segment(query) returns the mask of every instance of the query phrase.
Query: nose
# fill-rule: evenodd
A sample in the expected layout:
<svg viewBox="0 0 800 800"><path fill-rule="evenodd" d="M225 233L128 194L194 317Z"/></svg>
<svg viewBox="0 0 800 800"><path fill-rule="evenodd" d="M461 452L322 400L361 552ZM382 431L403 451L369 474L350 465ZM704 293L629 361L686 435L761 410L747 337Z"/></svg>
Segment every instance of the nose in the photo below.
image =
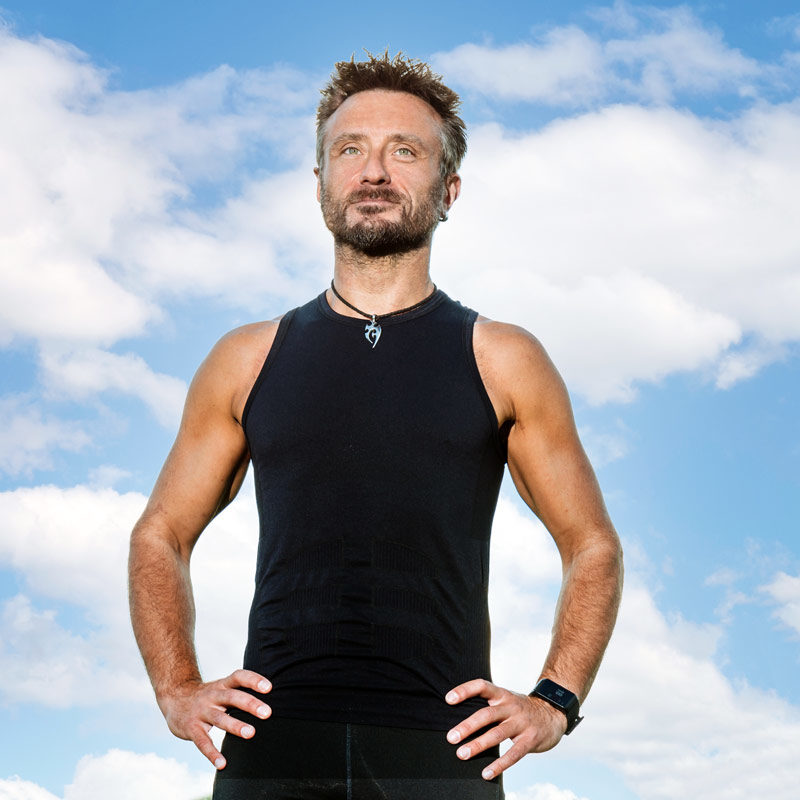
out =
<svg viewBox="0 0 800 800"><path fill-rule="evenodd" d="M389 183L391 179L385 164L382 154L378 151L372 151L368 155L364 163L360 180L362 184L379 185Z"/></svg>

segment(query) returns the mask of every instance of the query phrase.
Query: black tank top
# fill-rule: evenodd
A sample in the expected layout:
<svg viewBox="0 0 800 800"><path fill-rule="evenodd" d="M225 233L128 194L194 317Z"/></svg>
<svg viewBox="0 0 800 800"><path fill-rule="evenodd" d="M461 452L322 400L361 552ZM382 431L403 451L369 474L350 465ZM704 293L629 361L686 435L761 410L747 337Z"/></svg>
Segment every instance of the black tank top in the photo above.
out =
<svg viewBox="0 0 800 800"><path fill-rule="evenodd" d="M267 676L275 686L268 699L274 714L296 718L447 730L485 703L477 699L453 708L444 702L445 693L464 680L490 676L487 596L490 529L505 462L505 451L495 414L480 377L473 353L472 332L476 314L438 291L421 308L381 321L382 333L375 347L364 335L365 320L335 314L323 295L282 317L273 345L244 408L243 423L254 467L260 531L255 587L244 666Z"/></svg>

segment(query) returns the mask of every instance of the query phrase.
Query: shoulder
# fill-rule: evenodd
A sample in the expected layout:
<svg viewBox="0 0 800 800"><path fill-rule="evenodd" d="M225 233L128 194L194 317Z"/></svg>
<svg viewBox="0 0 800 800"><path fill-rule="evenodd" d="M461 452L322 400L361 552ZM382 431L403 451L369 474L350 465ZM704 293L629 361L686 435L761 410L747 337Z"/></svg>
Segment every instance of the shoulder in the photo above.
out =
<svg viewBox="0 0 800 800"><path fill-rule="evenodd" d="M473 347L479 371L497 412L499 422L518 421L523 414L535 413L537 407L559 401L567 395L562 379L541 342L527 330L519 326L478 316L475 323L473 335Z"/></svg>
<svg viewBox="0 0 800 800"><path fill-rule="evenodd" d="M196 372L190 390L190 397L193 393L199 399L222 407L239 421L250 390L255 382L274 341L282 316L272 320L253 323L239 327L225 334L213 347Z"/></svg>
<svg viewBox="0 0 800 800"><path fill-rule="evenodd" d="M476 348L480 347L487 355L497 360L506 358L511 359L543 359L549 362L549 358L541 342L531 333L518 325L492 320L480 315L476 319L474 330L474 340Z"/></svg>

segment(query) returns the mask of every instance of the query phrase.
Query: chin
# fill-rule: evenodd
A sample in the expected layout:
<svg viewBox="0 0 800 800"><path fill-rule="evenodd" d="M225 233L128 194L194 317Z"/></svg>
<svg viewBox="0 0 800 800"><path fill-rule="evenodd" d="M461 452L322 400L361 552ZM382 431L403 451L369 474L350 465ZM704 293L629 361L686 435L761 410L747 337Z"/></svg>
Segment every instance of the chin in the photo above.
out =
<svg viewBox="0 0 800 800"><path fill-rule="evenodd" d="M349 219L348 222L353 225L362 225L370 223L372 221L379 223L383 221L390 222L397 221L391 218L394 216L391 212L395 210L391 207L373 206L362 207L354 210L354 215L355 219Z"/></svg>

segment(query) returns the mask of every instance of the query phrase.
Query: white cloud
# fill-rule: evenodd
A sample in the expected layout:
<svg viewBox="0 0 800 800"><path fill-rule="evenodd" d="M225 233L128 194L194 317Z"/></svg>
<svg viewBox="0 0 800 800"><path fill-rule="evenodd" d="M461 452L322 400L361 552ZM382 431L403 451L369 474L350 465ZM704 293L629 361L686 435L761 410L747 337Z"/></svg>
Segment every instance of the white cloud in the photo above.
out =
<svg viewBox="0 0 800 800"><path fill-rule="evenodd" d="M111 488L117 483L131 477L131 473L114 465L105 464L92 468L89 472L89 485L92 489L105 488Z"/></svg>
<svg viewBox="0 0 800 800"><path fill-rule="evenodd" d="M585 710L589 723L552 757L582 757L618 772L643 800L670 800L677 796L701 796L717 800L735 800L768 792L776 800L792 800L799 775L792 743L800 737L800 711L780 697L725 678L715 661L721 627L665 615L657 609L652 594L630 570L618 628ZM39 662L44 670L56 666L46 653L61 655L60 699L69 706L86 702L79 685L88 683L105 702L124 697L153 704L130 634L124 591L124 566L128 531L143 505L144 497L81 487L66 490L44 487L0 494L0 515L6 522L0 534L0 563L15 568L25 581L25 594L4 602L2 668L18 687L26 688L24 669ZM560 561L549 535L535 519L504 496L499 504L492 554L492 586L490 600L493 623L494 679L499 683L521 691L534 681L546 652L560 577ZM212 679L240 666L252 585L258 525L249 485L244 496L224 512L200 540L192 564L198 614L198 648L204 671ZM60 621L56 600L79 606L91 626L87 634ZM779 576L769 590L789 604L795 596L796 579ZM516 772L520 787L537 762L533 757ZM33 690L12 699L34 702ZM36 702L56 703L38 692Z"/></svg>
<svg viewBox="0 0 800 800"><path fill-rule="evenodd" d="M175 760L161 758L154 754L141 754L118 750L112 750L103 756L85 756L77 765L73 783L66 787L63 800L107 800L111 795L117 800L152 800L156 798L174 798L178 800L195 800L210 793L213 771L191 772L186 765Z"/></svg>
<svg viewBox="0 0 800 800"><path fill-rule="evenodd" d="M580 798L571 791L562 789L550 783L541 783L526 788L523 792L506 792L507 800L587 800L587 798Z"/></svg>
<svg viewBox="0 0 800 800"><path fill-rule="evenodd" d="M106 391L115 391L135 395L146 405L161 424L169 428L177 428L187 389L183 381L168 375L154 372L140 356L133 354L120 355L96 349L63 352L53 349L45 349L41 357L45 384L51 392L76 398L84 398Z"/></svg>
<svg viewBox="0 0 800 800"><path fill-rule="evenodd" d="M142 680L129 667L125 670L125 661L137 656L130 642L125 642L123 653L119 652L117 639L105 631L77 635L59 623L57 610L51 608L43 610L34 607L27 596L18 595L0 604L0 668L5 680L2 693L5 702L33 704L53 708L70 708L101 705L121 698L128 702L146 696Z"/></svg>
<svg viewBox="0 0 800 800"><path fill-rule="evenodd" d="M547 757L600 763L619 774L641 800L672 800L676 797L703 797L712 800L736 800L764 796L793 800L800 774L793 743L800 739L800 709L772 693L755 689L743 682L731 683L717 664L716 648L723 634L720 624L692 622L678 615L667 616L657 608L652 592L629 565L619 622L595 685L585 705L586 723ZM519 691L527 689L536 678L547 649L560 573L558 555L544 528L504 501L500 505L493 543L491 605L493 628L493 675L497 683ZM530 756L508 776L518 786L540 774L539 756ZM794 582L778 581L785 597L794 597ZM534 791L566 791L536 787Z"/></svg>
<svg viewBox="0 0 800 800"><path fill-rule="evenodd" d="M0 236L3 254L0 263L0 344L7 343L16 336L53 340L61 338L105 342L141 333L145 325L155 314L154 309L146 302L120 287L96 264L53 243L48 242L46 233L22 230L12 235ZM5 180L4 185L13 185L13 181Z"/></svg>
<svg viewBox="0 0 800 800"><path fill-rule="evenodd" d="M620 73L633 72L637 77L632 80L620 77L620 82L634 94L642 98L665 102L672 100L675 93L685 90L704 93L733 88L745 93L753 91L748 82L759 76L761 68L756 62L726 45L720 32L706 29L687 6L663 10L647 9L642 12L649 17L648 27L654 25L661 30L637 31L637 35L626 38L609 40L604 48L611 66Z"/></svg>
<svg viewBox="0 0 800 800"><path fill-rule="evenodd" d="M432 62L448 79L482 93L512 100L522 99L543 101L555 104L579 104L590 102L605 93L605 59L600 44L578 28L571 26L548 31L539 45L532 45L525 43L496 48L465 43L446 53L433 55Z"/></svg>
<svg viewBox="0 0 800 800"><path fill-rule="evenodd" d="M132 527L145 505L145 498L137 493L119 494L111 489L94 490L80 486L64 489L53 486L39 486L0 493L0 516L4 521L0 534L0 561L23 574L30 589L47 598L77 604L93 612L93 620L103 623L119 616L118 607L126 605L126 567L128 539Z"/></svg>
<svg viewBox="0 0 800 800"><path fill-rule="evenodd" d="M19 776L14 776L9 779L4 780L0 779L0 800L60 800L57 797L36 784L28 781L22 780Z"/></svg>
<svg viewBox="0 0 800 800"><path fill-rule="evenodd" d="M0 29L0 82L4 87L5 115L14 123L0 128L0 182L15 188L0 197L0 321L0 341L17 336L103 341L140 332L155 311L152 306L111 279L99 262L109 243L111 220L124 209L129 198L167 189L133 148L103 137L94 102L103 93L104 75L71 46L42 39L30 43Z"/></svg>
<svg viewBox="0 0 800 800"><path fill-rule="evenodd" d="M579 435L584 448L591 463L596 469L623 458L627 455L630 449L630 442L631 432L619 418L612 430L599 431L587 426L579 429Z"/></svg>
<svg viewBox="0 0 800 800"><path fill-rule="evenodd" d="M762 591L769 595L774 603L779 606L774 615L784 624L800 636L800 575L792 576L780 571L769 585L762 587Z"/></svg>
<svg viewBox="0 0 800 800"><path fill-rule="evenodd" d="M154 703L132 634L128 613L126 568L130 532L147 500L138 493L120 494L112 489L78 486L67 489L41 486L0 493L0 567L15 569L25 582L25 593L2 601L0 623L0 672L8 676L6 701L39 703L57 707L92 705L114 701ZM209 526L196 548L191 567L198 608L197 645L203 671L211 679L224 676L240 666L247 632L247 616L252 595L258 524L251 483L248 479L237 502ZM58 615L63 605L78 609L85 621L76 631ZM45 682L40 679L49 673L53 678Z"/></svg>
<svg viewBox="0 0 800 800"><path fill-rule="evenodd" d="M670 102L678 92L709 93L728 89L744 94L753 94L753 82L760 78L765 68L726 45L719 31L708 30L686 6L663 10L617 4L613 10L595 14L623 34L617 38L592 35L573 25L545 30L535 45L526 42L503 46L465 44L433 56L434 64L451 82L488 96L569 106L592 105L604 101L623 98L662 103Z"/></svg>
<svg viewBox="0 0 800 800"><path fill-rule="evenodd" d="M768 22L767 29L770 34L779 36L787 34L800 43L800 13L795 13L782 16L776 17Z"/></svg>
<svg viewBox="0 0 800 800"><path fill-rule="evenodd" d="M304 74L285 68L236 72L227 66L161 90L124 92L108 89L106 75L74 47L42 38L25 41L4 28L0 30L0 82L4 87L4 115L14 123L0 129L0 184L14 188L0 197L0 344L20 336L48 342L107 345L123 337L139 335L162 314L152 293L162 287L146 279L162 264L139 263L137 243L145 236L180 237L185 225L172 219L178 208L193 203L196 188L215 190L217 181L237 182L237 171L255 143L272 147L280 160L293 164L313 148L313 124L310 114L315 88ZM238 271L251 272L253 263L263 267L254 241L229 250L222 241L213 254L224 258L191 263L195 247L173 253L184 288L199 285L212 293ZM308 194L313 198L313 179Z"/></svg>
<svg viewBox="0 0 800 800"><path fill-rule="evenodd" d="M110 489L92 491L86 487L62 488L41 486L0 493L0 517L5 521L0 531L0 565L15 570L25 581L25 592L3 601L0 659L3 674L15 677L2 688L6 701L39 703L59 707L94 705L115 699L134 701L150 697L128 620L126 571L128 535L144 504L143 496L133 493L121 495ZM65 607L79 610L80 623L62 621L58 610Z"/></svg>
<svg viewBox="0 0 800 800"><path fill-rule="evenodd" d="M656 608L647 590L629 579L618 630L586 709L595 721L578 745L578 756L589 753L618 770L641 798L656 800L685 796L697 796L725 800L769 795L784 800L793 798L800 772L791 743L800 736L800 710L771 692L757 690L744 683L732 684L720 671L710 653L717 635L709 624L693 625L685 620L670 624Z"/></svg>
<svg viewBox="0 0 800 800"><path fill-rule="evenodd" d="M656 381L677 370L717 371L722 388L780 357L783 344L800 339L800 274L800 242L789 219L800 215L796 186L800 176L800 154L788 144L800 137L800 104L759 108L725 123L701 119L688 112L620 106L550 124L538 132L514 136L495 124L473 129L470 154L463 168L464 192L434 244L434 274L439 283L489 316L520 323L542 338L571 387L596 401L631 398L636 381ZM735 346L745 336L759 345L746 344L741 352Z"/></svg>
<svg viewBox="0 0 800 800"><path fill-rule="evenodd" d="M87 755L78 762L72 783L65 787L63 800L152 800L158 798L168 798L172 800L195 800L210 794L213 777L209 770L198 772L191 771L188 766L173 759L165 759L151 753L143 754L114 749L101 756ZM15 777L8 780L0 780L0 800L62 800L33 783Z"/></svg>
<svg viewBox="0 0 800 800"><path fill-rule="evenodd" d="M200 538L192 557L192 578L195 589L197 616L197 629L196 634L198 657L204 675L209 679L215 679L228 674L241 666L247 634L248 615L253 594L259 527L252 479L248 476L235 502L216 518Z"/></svg>
<svg viewBox="0 0 800 800"><path fill-rule="evenodd" d="M656 381L678 370L702 370L724 388L752 375L800 336L797 238L800 106L762 104L725 122L704 120L688 112L618 105L553 123L534 133L510 134L498 125L473 127L463 195L434 247L435 276L446 289L496 318L519 322L539 334L574 388L596 402L631 399L637 381ZM72 48L43 39L24 41L5 31L0 37L4 80L15 87L11 107L24 123L0 134L0 179L17 187L0 214L0 235L14 259L7 270L3 337L31 336L45 343L44 365L69 391L137 391L166 425L174 424L180 391L172 378L154 375L134 355L114 356L99 347L140 333L163 312L156 304L178 296L204 296L257 313L276 313L313 295L327 280L331 245L314 200L312 81L300 73L283 70L240 72L225 67L166 89L128 93L108 90L103 73ZM648 65L676 86L749 74L752 66L685 11L643 11L627 6L616 8L616 18L631 17L616 58ZM596 64L598 42L576 27L545 31L541 47L520 46L519 53L535 59L542 93L589 86L588 73L607 91L617 79ZM265 144L278 154L271 173L241 170L253 143ZM511 85L520 71L515 49L495 74ZM199 189L216 197L199 209L192 194ZM736 348L743 337L760 344Z"/></svg>
<svg viewBox="0 0 800 800"><path fill-rule="evenodd" d="M781 359L785 352L784 348L774 344L756 344L727 354L721 359L717 368L716 386L721 389L726 389L741 381L756 375L763 367Z"/></svg>
<svg viewBox="0 0 800 800"><path fill-rule="evenodd" d="M24 397L10 396L0 397L0 417L5 421L0 428L0 471L14 476L28 474L37 469L50 469L53 465L53 451L60 450L75 452L85 448L90 442L90 437L80 425L43 413L42 409Z"/></svg>
<svg viewBox="0 0 800 800"><path fill-rule="evenodd" d="M305 156L298 166L277 174L256 177L244 183L240 194L208 212L184 213L174 222L157 221L131 230L131 239L123 244L129 256L127 268L152 290L165 295L199 295L212 296L255 313L263 313L264 307L283 309L306 300L325 285L330 269L331 239L323 224L316 199L312 157L313 139L310 129L303 139L307 144Z"/></svg>

